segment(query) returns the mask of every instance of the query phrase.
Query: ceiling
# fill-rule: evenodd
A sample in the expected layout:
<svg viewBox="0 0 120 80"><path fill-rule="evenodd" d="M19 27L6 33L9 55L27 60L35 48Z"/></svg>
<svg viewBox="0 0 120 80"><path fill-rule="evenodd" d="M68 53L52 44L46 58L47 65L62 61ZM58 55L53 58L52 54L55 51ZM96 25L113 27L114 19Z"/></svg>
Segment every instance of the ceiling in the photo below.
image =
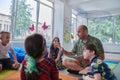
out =
<svg viewBox="0 0 120 80"><path fill-rule="evenodd" d="M120 13L120 0L65 0L68 5L70 6L74 9L78 11L80 15L81 13L84 14L82 13L90 14L94 14L92 13L96 14L95 13L103 14L101 13L107 14L116 13Z"/></svg>

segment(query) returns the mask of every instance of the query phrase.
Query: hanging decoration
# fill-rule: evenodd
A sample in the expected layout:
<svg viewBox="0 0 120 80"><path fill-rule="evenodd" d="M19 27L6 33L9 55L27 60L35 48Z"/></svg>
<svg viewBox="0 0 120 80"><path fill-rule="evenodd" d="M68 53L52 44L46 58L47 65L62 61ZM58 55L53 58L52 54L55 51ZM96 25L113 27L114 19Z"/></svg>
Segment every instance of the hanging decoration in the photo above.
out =
<svg viewBox="0 0 120 80"><path fill-rule="evenodd" d="M70 34L69 30L65 29L67 30L64 30L64 41L68 43L70 40Z"/></svg>
<svg viewBox="0 0 120 80"><path fill-rule="evenodd" d="M35 29L34 25L33 23L31 27L29 27L30 32L31 31L34 31Z"/></svg>
<svg viewBox="0 0 120 80"><path fill-rule="evenodd" d="M75 40L74 39L74 35L75 34L71 33L71 39Z"/></svg>
<svg viewBox="0 0 120 80"><path fill-rule="evenodd" d="M66 43L69 43L71 39L70 26L71 26L70 23L70 19L67 17L65 17L64 20L64 32L63 30L64 33L63 38Z"/></svg>
<svg viewBox="0 0 120 80"><path fill-rule="evenodd" d="M49 27L45 24L47 23L45 21L42 27L44 31L45 30Z"/></svg>

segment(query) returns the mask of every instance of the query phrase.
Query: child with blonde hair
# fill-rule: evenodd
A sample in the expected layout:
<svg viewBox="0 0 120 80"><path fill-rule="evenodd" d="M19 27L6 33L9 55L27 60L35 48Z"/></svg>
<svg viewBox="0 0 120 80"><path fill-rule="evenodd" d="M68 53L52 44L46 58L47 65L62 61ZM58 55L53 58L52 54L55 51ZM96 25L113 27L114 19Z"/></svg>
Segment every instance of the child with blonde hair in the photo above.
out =
<svg viewBox="0 0 120 80"><path fill-rule="evenodd" d="M5 31L1 31L0 34L0 41L1 39L0 44L0 69L1 71L3 67L8 67L17 69L15 68L19 68L20 65L17 60L16 55L14 52L13 47L12 49L10 42L9 44L10 38L10 32ZM14 59L14 60L11 59L8 54L8 50L10 50Z"/></svg>

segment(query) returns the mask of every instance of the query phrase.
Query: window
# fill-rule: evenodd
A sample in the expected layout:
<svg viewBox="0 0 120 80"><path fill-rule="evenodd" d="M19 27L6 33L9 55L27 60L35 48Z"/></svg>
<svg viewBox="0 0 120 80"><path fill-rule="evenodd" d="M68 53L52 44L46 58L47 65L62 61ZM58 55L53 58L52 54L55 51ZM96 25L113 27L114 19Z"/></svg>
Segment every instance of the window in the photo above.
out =
<svg viewBox="0 0 120 80"><path fill-rule="evenodd" d="M12 4L12 0L1 0L0 3L0 12L1 14L10 15L10 5Z"/></svg>
<svg viewBox="0 0 120 80"><path fill-rule="evenodd" d="M4 24L4 30L6 30L6 24Z"/></svg>
<svg viewBox="0 0 120 80"><path fill-rule="evenodd" d="M77 31L76 27L77 29L77 16L76 15L72 13L71 24L71 38L72 48L74 44L76 39L77 39L77 34L76 36L77 32L76 29Z"/></svg>
<svg viewBox="0 0 120 80"><path fill-rule="evenodd" d="M11 21L11 17L10 19L11 15L11 8L10 8L12 4L12 0L1 0L0 3L0 32L1 30L10 31L9 28L10 30Z"/></svg>
<svg viewBox="0 0 120 80"><path fill-rule="evenodd" d="M26 37L34 32L35 32L35 27L36 21L35 23L36 19L36 2L33 0L18 0L17 11L16 9L17 14L16 18L15 27L13 27L14 30L13 35L14 33L13 40L22 40L26 38Z"/></svg>
<svg viewBox="0 0 120 80"><path fill-rule="evenodd" d="M72 14L71 23L71 41L74 45L74 41L75 41L77 37L76 35L77 33L76 32L77 28L76 30L77 26L77 18L75 14Z"/></svg>
<svg viewBox="0 0 120 80"><path fill-rule="evenodd" d="M52 40L52 36L53 20L53 3L47 0L39 0L42 2L40 2L36 0L1 0L0 5L0 30L4 30L11 31L12 35L12 40L23 40L29 35L37 31L41 33L43 33L43 34L47 40ZM37 28L39 29L36 29L37 14L39 14L39 19ZM45 30L42 27L45 22L47 27L48 26ZM39 7L40 7L39 13L35 10ZM37 3L40 3L40 6L37 6Z"/></svg>
<svg viewBox="0 0 120 80"><path fill-rule="evenodd" d="M98 38L104 43L113 43L117 44L120 43L120 34L119 36L120 32L120 27L119 20L120 22L120 17L118 16L114 17L116 16L107 16L107 17L93 18L88 19L88 23L89 33L94 36Z"/></svg>
<svg viewBox="0 0 120 80"><path fill-rule="evenodd" d="M115 38L115 42L116 44L120 44L120 15L115 17L116 21L115 19L116 23L114 24L116 24L115 29L116 27L115 31L116 29L115 35L116 33Z"/></svg>
<svg viewBox="0 0 120 80"><path fill-rule="evenodd" d="M53 3L47 0L40 0L41 2L41 3L51 6L49 7L53 7Z"/></svg>
<svg viewBox="0 0 120 80"><path fill-rule="evenodd" d="M0 32L2 29L2 24L0 22Z"/></svg>
<svg viewBox="0 0 120 80"><path fill-rule="evenodd" d="M47 42L51 42L52 41L52 29L53 29L53 5L52 2L49 2L48 1L46 2L46 0L43 0L43 1L45 1L45 2L40 4L40 12L39 13L40 15L39 15L39 25L38 25L38 32L42 33L46 39ZM45 3L46 2L46 4ZM42 0L41 0L42 1ZM49 3L49 4L48 4Z"/></svg>
<svg viewBox="0 0 120 80"><path fill-rule="evenodd" d="M42 0L42 2L40 2L36 0L18 0L18 2L16 3L18 3L16 12L17 14L15 20L15 28L14 26L13 30L14 28L13 35L14 33L13 40L21 40L25 39L28 35L35 33L37 31L41 33L43 33L43 36L44 34L47 40L51 40L52 36L52 25L53 21L52 23L53 13L53 7L52 9L53 5L52 2L50 2L46 0ZM43 27L42 27L45 22L47 27L48 26L49 27L44 30ZM39 14L39 18L38 25L36 28L37 21L36 23L37 20L36 19L38 18L37 14ZM40 7L39 13L35 10L39 7ZM40 6L37 5L37 3L40 3Z"/></svg>

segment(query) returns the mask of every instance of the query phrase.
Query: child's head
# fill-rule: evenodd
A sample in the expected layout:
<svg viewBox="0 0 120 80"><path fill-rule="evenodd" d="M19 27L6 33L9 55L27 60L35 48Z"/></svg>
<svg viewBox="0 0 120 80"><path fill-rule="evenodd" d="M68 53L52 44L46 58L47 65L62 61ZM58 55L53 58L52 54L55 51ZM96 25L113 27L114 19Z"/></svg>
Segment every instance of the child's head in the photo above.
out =
<svg viewBox="0 0 120 80"><path fill-rule="evenodd" d="M34 58L35 59L39 59L40 58L45 54L46 50L44 41L45 41L42 35L38 34L34 34L29 36L28 36L25 41L25 49L28 55Z"/></svg>
<svg viewBox="0 0 120 80"><path fill-rule="evenodd" d="M27 57L26 55L27 61L25 68L26 66L25 70L26 74L26 79L29 80L38 80L39 74L40 74L38 70L36 65L37 61L39 61L45 53L46 51L44 40L45 42L45 40L42 35L38 34L33 34L29 36L28 36L25 41L25 48L26 52L28 55Z"/></svg>
<svg viewBox="0 0 120 80"><path fill-rule="evenodd" d="M8 42L9 44L10 36L10 32L5 31L1 31L0 34L0 38L2 42L2 43L6 45Z"/></svg>
<svg viewBox="0 0 120 80"><path fill-rule="evenodd" d="M83 53L84 59L89 59L94 56L97 56L96 52L97 54L97 49L95 45L93 44L85 44L83 47Z"/></svg>
<svg viewBox="0 0 120 80"><path fill-rule="evenodd" d="M55 37L52 42L52 43L54 47L59 43L60 45L60 41L58 37Z"/></svg>

